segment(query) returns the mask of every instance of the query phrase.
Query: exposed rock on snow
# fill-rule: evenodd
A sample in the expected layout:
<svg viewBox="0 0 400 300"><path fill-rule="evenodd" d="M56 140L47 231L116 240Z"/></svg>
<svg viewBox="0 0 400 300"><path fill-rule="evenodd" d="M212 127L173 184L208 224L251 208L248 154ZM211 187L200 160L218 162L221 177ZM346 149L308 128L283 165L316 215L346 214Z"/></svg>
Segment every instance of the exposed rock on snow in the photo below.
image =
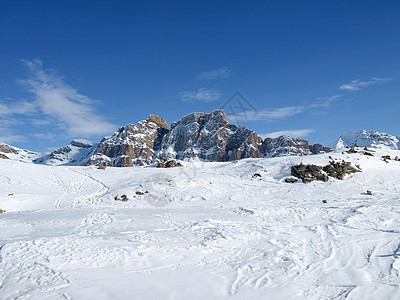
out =
<svg viewBox="0 0 400 300"><path fill-rule="evenodd" d="M323 172L323 166L311 165L299 164L301 165L296 165L291 167L291 175L301 179L304 183L308 183L313 181L316 180L324 181L324 182L328 181L328 176L324 170Z"/></svg>
<svg viewBox="0 0 400 300"><path fill-rule="evenodd" d="M299 164L291 167L291 175L296 177L302 179L303 182L308 183L315 180L318 180L326 182L329 178L329 176L342 180L347 175L352 173L361 172L359 168L352 167L350 162L340 161L342 162L331 161L328 165L324 166L312 165Z"/></svg>
<svg viewBox="0 0 400 300"><path fill-rule="evenodd" d="M3 159L9 159L7 156L1 153L0 154L0 158Z"/></svg>

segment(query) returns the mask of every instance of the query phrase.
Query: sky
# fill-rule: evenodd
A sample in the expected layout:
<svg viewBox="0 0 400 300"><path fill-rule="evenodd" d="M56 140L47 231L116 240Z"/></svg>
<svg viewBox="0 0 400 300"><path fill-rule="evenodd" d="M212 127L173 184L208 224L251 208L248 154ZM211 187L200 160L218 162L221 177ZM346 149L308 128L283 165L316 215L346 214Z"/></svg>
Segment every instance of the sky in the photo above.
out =
<svg viewBox="0 0 400 300"><path fill-rule="evenodd" d="M43 152L66 145L74 138L82 138L98 143L102 137L112 135L119 127L145 119L151 114L161 115L169 124L193 112L211 112L216 109L225 109L231 122L255 130L261 137L287 135L308 139L312 143L330 144L343 132L360 129L383 131L400 137L400 108L400 1L395 1L186 1L40 1L0 0L0 141L22 148Z"/></svg>

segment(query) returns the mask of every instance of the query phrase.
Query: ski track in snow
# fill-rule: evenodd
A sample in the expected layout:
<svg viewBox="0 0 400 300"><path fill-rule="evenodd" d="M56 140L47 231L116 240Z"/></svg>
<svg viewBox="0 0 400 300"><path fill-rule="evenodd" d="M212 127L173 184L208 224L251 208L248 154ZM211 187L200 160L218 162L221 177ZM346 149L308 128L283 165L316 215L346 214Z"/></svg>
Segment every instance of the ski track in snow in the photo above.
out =
<svg viewBox="0 0 400 300"><path fill-rule="evenodd" d="M326 164L328 155L319 156L245 160L229 163L210 163L196 171L196 177L188 177L177 168L166 170L151 168L109 168L100 171L92 167L46 167L0 161L1 178L8 178L0 188L0 207L8 211L0 217L0 299L396 299L400 298L400 221L399 194L400 162L385 163L378 159L355 155L344 158L360 164L364 172L349 176L342 181L332 179L325 183L320 182L287 184L282 181L290 175L290 165L302 163ZM136 191L142 191L147 177L161 178L148 194L136 195ZM164 207L150 206L155 200L150 195L174 200ZM128 195L129 202L113 201L114 196ZM374 191L372 197L364 194L367 189ZM251 177L256 172L262 175L261 179ZM175 185L173 190L169 181L173 179ZM33 200L27 204L29 192ZM341 159L342 154L330 154Z"/></svg>

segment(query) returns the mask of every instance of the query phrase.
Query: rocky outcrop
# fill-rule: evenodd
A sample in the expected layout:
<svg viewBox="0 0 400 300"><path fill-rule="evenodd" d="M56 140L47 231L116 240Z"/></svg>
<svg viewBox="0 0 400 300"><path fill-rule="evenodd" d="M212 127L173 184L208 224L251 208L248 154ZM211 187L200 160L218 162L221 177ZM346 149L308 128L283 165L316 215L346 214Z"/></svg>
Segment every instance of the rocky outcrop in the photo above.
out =
<svg viewBox="0 0 400 300"><path fill-rule="evenodd" d="M90 165L100 165L120 167L138 166L150 164L153 159L154 152L159 150L163 136L169 131L169 127L165 120L158 116L151 114L147 120L141 121L134 125L130 124L124 127L119 128L110 138L104 138L99 144L96 149L87 162Z"/></svg>
<svg viewBox="0 0 400 300"><path fill-rule="evenodd" d="M169 157L177 159L198 158L209 161L225 161L234 160L252 157L263 157L260 147L262 143L262 139L254 132L246 128L234 125L229 123L224 111L220 110L216 110L209 114L205 113L193 113L184 117L179 121L171 125L171 129L163 138L159 152L157 153L156 160L160 160L165 157Z"/></svg>
<svg viewBox="0 0 400 300"><path fill-rule="evenodd" d="M304 183L308 183L317 180L324 181L324 182L328 181L329 177L333 177L342 180L346 175L362 171L357 167L352 167L350 162L340 161L332 161L327 165L323 166L313 165L307 165L303 164L297 165L291 167L291 175L295 177L300 178Z"/></svg>

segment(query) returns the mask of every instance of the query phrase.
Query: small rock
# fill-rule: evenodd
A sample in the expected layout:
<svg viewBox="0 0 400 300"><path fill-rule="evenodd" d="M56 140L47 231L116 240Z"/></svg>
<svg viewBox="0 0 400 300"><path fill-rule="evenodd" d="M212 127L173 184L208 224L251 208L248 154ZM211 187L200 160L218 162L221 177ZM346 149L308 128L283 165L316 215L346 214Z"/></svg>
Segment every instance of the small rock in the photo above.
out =
<svg viewBox="0 0 400 300"><path fill-rule="evenodd" d="M298 181L297 179L293 178L286 178L284 181L287 183L294 183Z"/></svg>
<svg viewBox="0 0 400 300"><path fill-rule="evenodd" d="M322 200L322 203L327 203L327 200Z"/></svg>
<svg viewBox="0 0 400 300"><path fill-rule="evenodd" d="M5 213L6 211L7 210L1 209L0 208L0 213Z"/></svg>

